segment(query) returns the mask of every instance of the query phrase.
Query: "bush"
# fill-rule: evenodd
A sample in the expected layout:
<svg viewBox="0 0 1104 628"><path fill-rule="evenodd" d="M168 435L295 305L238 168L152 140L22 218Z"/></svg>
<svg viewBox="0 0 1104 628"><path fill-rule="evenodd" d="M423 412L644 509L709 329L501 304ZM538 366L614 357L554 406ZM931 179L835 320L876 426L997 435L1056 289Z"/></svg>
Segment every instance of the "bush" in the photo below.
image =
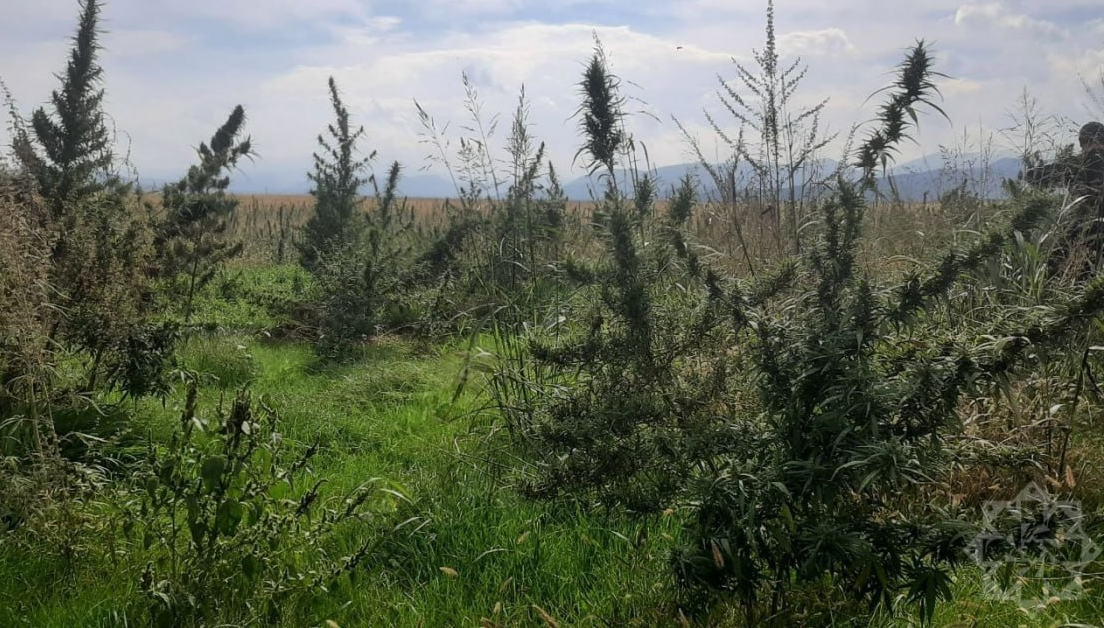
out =
<svg viewBox="0 0 1104 628"><path fill-rule="evenodd" d="M373 508L392 507L397 491L369 483L338 499L325 499L320 491L324 481L311 479L309 464L318 448L292 453L278 432L276 412L254 403L246 390L239 391L228 413L220 411L208 419L199 411L195 381L190 383L177 432L164 450L150 444L147 458L133 477L133 489L123 506L122 531L135 545L131 551L154 551L139 583L149 602L149 612L154 625L169 626L194 623L208 625L217 621L277 621L283 609L299 595L318 594L336 585L370 554L376 540L372 535L348 556L330 556L328 541L335 532L348 524L369 519Z"/></svg>

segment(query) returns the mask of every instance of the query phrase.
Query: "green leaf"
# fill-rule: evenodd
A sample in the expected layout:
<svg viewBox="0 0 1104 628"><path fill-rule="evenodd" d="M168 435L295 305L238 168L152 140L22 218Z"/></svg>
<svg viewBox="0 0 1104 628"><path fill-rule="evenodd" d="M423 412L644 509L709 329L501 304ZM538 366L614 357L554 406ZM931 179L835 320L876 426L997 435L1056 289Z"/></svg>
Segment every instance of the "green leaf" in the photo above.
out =
<svg viewBox="0 0 1104 628"><path fill-rule="evenodd" d="M290 492L290 484L285 480L277 482L270 487L267 494L273 499L278 500L282 499Z"/></svg>
<svg viewBox="0 0 1104 628"><path fill-rule="evenodd" d="M203 538L207 531L207 526L196 518L189 517L188 522L189 531L190 531L192 539L195 545L202 545Z"/></svg>
<svg viewBox="0 0 1104 628"><path fill-rule="evenodd" d="M216 528L225 536L232 536L236 530L243 517L243 509L241 503L235 499L228 499L219 505L216 514Z"/></svg>
<svg viewBox="0 0 1104 628"><path fill-rule="evenodd" d="M249 504L248 516L247 521L247 525L251 527L255 525L261 520L264 510L264 502L258 499Z"/></svg>
<svg viewBox="0 0 1104 628"><path fill-rule="evenodd" d="M221 456L214 456L204 461L201 471L201 476L204 484L209 491L213 491L220 486L222 476L226 468L226 459Z"/></svg>

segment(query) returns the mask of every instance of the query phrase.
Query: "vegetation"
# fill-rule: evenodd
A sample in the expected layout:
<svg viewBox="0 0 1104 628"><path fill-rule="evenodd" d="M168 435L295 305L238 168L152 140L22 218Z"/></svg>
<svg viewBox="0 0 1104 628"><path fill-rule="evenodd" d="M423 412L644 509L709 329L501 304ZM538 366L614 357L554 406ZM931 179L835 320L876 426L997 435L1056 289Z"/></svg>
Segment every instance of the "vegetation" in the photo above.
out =
<svg viewBox="0 0 1104 628"><path fill-rule="evenodd" d="M483 625L1089 625L1104 616L1100 557L1083 540L1104 539L1098 369L1104 328L1104 284L1074 222L1091 199L1017 181L960 230L965 188L932 206L904 205L876 182L925 109L941 112L932 50L921 40L908 49L870 126L851 133L860 142L835 172L815 174L825 101L805 110L790 107L806 69L778 58L772 2L767 5L766 47L718 94L739 130L707 117L733 150L725 164L704 163L722 197L705 201L693 177L660 191L608 55L597 40L579 81L577 161L598 177L592 203L572 208L530 123L524 87L503 139L468 76L461 77L468 118L457 139L417 104L429 158L454 178L457 198L429 211L401 198L401 165L393 162L379 180L335 81L327 84L335 119L317 141L310 199L269 209L228 193L233 169L253 155L242 106L234 109L181 180L147 196L124 180L105 121L103 72L97 61L101 4L87 0L59 90L26 120L9 101L16 141L0 166L0 496L0 625ZM990 507L1015 498L1025 486L1054 500L996 513ZM899 230L923 222L932 239L915 246ZM733 177L741 160L752 163L753 182ZM1062 577L1076 584L1073 600L1059 596ZM1025 138L1025 166L1042 158Z"/></svg>

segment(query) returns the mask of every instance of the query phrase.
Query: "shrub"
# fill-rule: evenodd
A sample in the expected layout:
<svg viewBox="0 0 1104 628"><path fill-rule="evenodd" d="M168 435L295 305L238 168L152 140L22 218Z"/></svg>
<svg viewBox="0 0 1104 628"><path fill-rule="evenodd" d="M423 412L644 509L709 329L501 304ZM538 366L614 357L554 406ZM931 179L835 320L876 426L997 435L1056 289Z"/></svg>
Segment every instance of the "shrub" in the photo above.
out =
<svg viewBox="0 0 1104 628"><path fill-rule="evenodd" d="M210 143L201 143L197 151L200 159L179 182L163 187L161 202L165 212L164 218L157 226L156 245L160 275L170 280L175 293L184 299L184 322L190 322L197 291L211 281L223 263L241 252L243 244L227 241L228 217L236 210L239 201L226 193L231 180L223 173L233 169L242 158L252 156L250 138L239 139L245 122L245 111L239 104L211 138ZM183 278L181 287L176 285L178 278Z"/></svg>
<svg viewBox="0 0 1104 628"><path fill-rule="evenodd" d="M579 114L588 168L602 171L606 190L594 213L604 250L600 263L594 266L569 261L564 267L590 305L573 314L583 324L570 331L557 330L558 338L547 337L536 331L526 337L528 355L509 342L503 347L511 353L491 382L512 432L531 454L537 476L524 487L535 496L573 495L595 497L607 506L622 505L638 511L662 511L681 490L700 458L695 451L708 442L726 377L727 361L716 349L724 346L723 306L716 277L707 273L681 233L694 207L694 183L685 178L663 218L654 217L655 191L649 175L632 171L625 190L615 178L617 164L634 150L623 116L617 77L610 72L604 52L599 45L586 68L581 86L583 101Z"/></svg>
<svg viewBox="0 0 1104 628"><path fill-rule="evenodd" d="M154 552L141 577L141 589L146 595L153 624L163 626L221 621L277 621L283 609L299 595L318 594L333 587L370 554L376 540L372 535L351 553L342 557L330 556L328 542L332 534L350 523L367 520L375 507L392 507L397 491L369 482L339 499L325 499L320 491L324 481L311 479L309 464L318 448L293 453L277 431L276 412L253 402L247 390L239 391L229 411L204 418L198 407L195 381L190 383L177 432L164 450L150 444L147 459L133 477L134 489L123 506L122 532L140 548Z"/></svg>
<svg viewBox="0 0 1104 628"><path fill-rule="evenodd" d="M49 107L35 109L28 124L11 108L14 134L13 153L22 171L32 179L48 211L32 226L51 242L47 280L51 288L50 303L58 317L50 324L48 352L68 351L84 359L86 375L81 391L93 391L106 383L133 395L164 391L163 365L149 363L153 358L171 355L172 329L149 324L150 290L143 271L150 266L152 253L148 226L135 217L128 187L120 183L102 106L102 68L97 64L100 3L92 0L81 2L81 16L61 88L53 92Z"/></svg>
<svg viewBox="0 0 1104 628"><path fill-rule="evenodd" d="M328 128L330 141L321 135L317 139L321 153L314 153L314 171L308 175L314 184L311 194L315 197L314 212L303 228L302 239L298 242L301 264L309 270L358 239L358 231L362 225L358 218L361 203L360 188L369 181L361 176L375 156L374 151L364 158L357 157L357 143L364 135L363 127L351 128L349 112L341 99L335 80L331 77L328 84L335 120Z"/></svg>

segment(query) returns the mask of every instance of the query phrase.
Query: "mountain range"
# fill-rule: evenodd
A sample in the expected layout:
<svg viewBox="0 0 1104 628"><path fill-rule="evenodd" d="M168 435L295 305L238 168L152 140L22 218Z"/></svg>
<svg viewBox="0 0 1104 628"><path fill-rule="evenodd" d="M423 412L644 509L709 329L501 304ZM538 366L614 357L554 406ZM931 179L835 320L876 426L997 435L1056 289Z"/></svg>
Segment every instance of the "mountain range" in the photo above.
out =
<svg viewBox="0 0 1104 628"><path fill-rule="evenodd" d="M986 198L994 199L1004 196L1003 183L1004 178L1016 178L1021 168L1019 158L1005 157L993 159L983 166L984 161L976 156L961 156L958 166L946 167L939 155L931 155L892 167L880 179L880 189L887 191L895 187L900 198L906 201L936 200L944 193L964 183L968 192ZM231 190L240 194L307 194L310 188L305 172L288 171L277 168L265 169L263 163L234 174ZM683 163L656 168L655 173L659 196L667 196L687 173L698 182L699 196L709 198L719 197L717 189L705 168L697 163ZM418 171L401 177L399 190L402 195L413 198L444 198L456 196L456 189L449 177L429 172ZM601 195L604 185L597 176L581 176L562 184L568 199L582 201ZM750 166L743 165L736 172L738 190L753 179ZM838 163L831 160L821 160L816 169L823 173L831 173ZM153 177L142 181L147 189L157 188L167 178ZM627 176L623 170L615 174L621 181ZM804 183L798 176L797 185L799 190Z"/></svg>

